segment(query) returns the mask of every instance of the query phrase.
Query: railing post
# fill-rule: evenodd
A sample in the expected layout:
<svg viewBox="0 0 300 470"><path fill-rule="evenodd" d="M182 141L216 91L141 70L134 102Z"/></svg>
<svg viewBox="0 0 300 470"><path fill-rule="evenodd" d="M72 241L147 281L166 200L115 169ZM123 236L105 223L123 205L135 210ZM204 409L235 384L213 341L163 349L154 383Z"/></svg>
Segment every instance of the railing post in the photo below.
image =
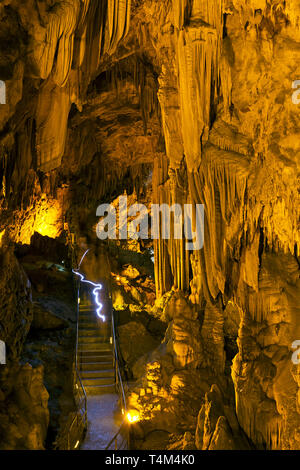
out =
<svg viewBox="0 0 300 470"><path fill-rule="evenodd" d="M128 424L127 438L128 448L127 450L130 450L131 445L130 436L130 425Z"/></svg>
<svg viewBox="0 0 300 470"><path fill-rule="evenodd" d="M77 300L76 323L76 339L75 362L75 379L73 382L73 387L75 384L75 392L74 397L76 405L76 415L68 430L67 442L68 450L71 450L71 442L70 442L72 430L76 424L76 428L77 426L76 435L77 435L81 427L81 422L84 422L85 430L87 427L87 396L83 385L81 379L79 371L78 364L80 361L80 367L82 362L82 352L78 355L79 331L80 301L80 282L79 280L77 291ZM82 404L84 404L84 411L82 417Z"/></svg>

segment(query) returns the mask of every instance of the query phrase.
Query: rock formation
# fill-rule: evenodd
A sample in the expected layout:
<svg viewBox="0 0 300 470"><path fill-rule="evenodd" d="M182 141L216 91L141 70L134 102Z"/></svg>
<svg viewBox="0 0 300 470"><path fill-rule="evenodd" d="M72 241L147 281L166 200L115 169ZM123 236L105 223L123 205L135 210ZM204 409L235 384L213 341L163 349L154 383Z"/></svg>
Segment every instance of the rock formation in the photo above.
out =
<svg viewBox="0 0 300 470"><path fill-rule="evenodd" d="M300 367L293 344L300 339L299 280L300 239L299 220L299 106L297 99L300 6L297 0L43 0L1 0L0 5L0 80L5 81L6 103L0 106L0 338L6 342L13 365L8 372L17 378L26 375L22 399L16 391L0 392L0 413L10 426L10 437L0 439L3 448L43 448L48 423L46 401L41 370L18 365L33 317L28 278L12 250L17 245L36 247L35 239L41 237L45 246L51 246L51 239L60 239L67 246L69 267L74 267L87 247L93 247L92 261L82 267L95 281L104 278L119 318L124 370L135 383L128 392L129 405L140 413L141 422L136 426L135 444L139 448L155 445L155 431L163 448L232 449L300 449ZM177 237L173 227L168 240L160 230L158 240L97 240L97 205L110 202L117 208L119 197L126 194L131 203L143 203L150 212L151 204L190 205L195 216L197 204L205 206L204 247L186 250L187 236ZM32 432L27 439L13 428L13 409L3 414L2 402L18 408L23 399L35 407ZM127 342L138 335L145 338L134 352ZM50 304L35 307L35 326L44 313ZM15 422L17 427L29 423L27 413ZM31 378L40 384L33 393L29 384ZM51 287L44 285L46 298ZM53 313L59 316L57 303Z"/></svg>

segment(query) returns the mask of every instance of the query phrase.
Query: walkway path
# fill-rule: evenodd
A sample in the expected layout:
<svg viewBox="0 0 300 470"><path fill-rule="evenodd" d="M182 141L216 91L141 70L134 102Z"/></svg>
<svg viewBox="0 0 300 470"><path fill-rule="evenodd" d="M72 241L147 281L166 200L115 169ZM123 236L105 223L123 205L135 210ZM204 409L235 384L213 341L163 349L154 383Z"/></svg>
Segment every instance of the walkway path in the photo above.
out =
<svg viewBox="0 0 300 470"><path fill-rule="evenodd" d="M82 450L103 450L118 431L122 420L122 416L118 404L118 396L115 390L115 374L113 364L113 353L110 339L111 333L111 317L107 317L104 323L96 314L96 307L89 301L80 305L79 322L79 341L78 358L80 375L87 394L87 403L88 425L86 437L81 447Z"/></svg>
<svg viewBox="0 0 300 470"><path fill-rule="evenodd" d="M118 397L116 394L104 394L99 396L88 396L88 428L85 440L81 446L80 450L103 450L118 431L122 420L122 416L117 405ZM123 439L119 438L119 444L121 440Z"/></svg>

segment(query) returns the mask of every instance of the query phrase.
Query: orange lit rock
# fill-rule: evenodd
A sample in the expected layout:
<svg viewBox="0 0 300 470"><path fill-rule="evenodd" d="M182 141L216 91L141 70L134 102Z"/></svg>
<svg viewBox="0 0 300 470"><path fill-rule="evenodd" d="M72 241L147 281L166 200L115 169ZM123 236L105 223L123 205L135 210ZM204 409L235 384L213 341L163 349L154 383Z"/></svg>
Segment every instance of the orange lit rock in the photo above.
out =
<svg viewBox="0 0 300 470"><path fill-rule="evenodd" d="M17 243L30 244L30 240L35 231L43 236L47 236L51 238L55 238L59 237L63 230L62 215L62 209L59 201L42 196L42 198L35 205L28 209L28 210L19 221L18 231L15 231L15 239Z"/></svg>
<svg viewBox="0 0 300 470"><path fill-rule="evenodd" d="M300 8L298 0L206 0L140 1L121 0L97 1L61 0L44 2L7 0L0 5L0 79L6 82L7 103L0 106L0 244L3 249L3 271L0 300L9 347L20 352L28 327L17 329L27 304L26 282L13 255L4 251L8 243L30 244L34 232L55 238L65 233L74 265L89 245L96 251L81 267L92 280L103 278L120 318L120 337L130 371L137 380L129 400L140 415L140 437L158 429L175 434L175 442L161 437L164 447L210 449L248 449L247 438L256 449L300 449L300 393L299 366L291 362L293 341L299 340L299 258L300 252L299 197L299 106L291 96L300 95L292 83L299 79ZM204 245L202 250L186 251L185 240L175 239L173 231L169 240L132 240L101 244L102 253L97 251L95 210L98 204L111 201L117 209L120 195L129 194L129 203L141 203L205 205ZM40 448L43 432L37 419L22 446ZM2 415L12 447L24 435L7 415ZM140 261L149 247L155 264L148 270ZM9 416L13 415L16 404L12 403Z"/></svg>

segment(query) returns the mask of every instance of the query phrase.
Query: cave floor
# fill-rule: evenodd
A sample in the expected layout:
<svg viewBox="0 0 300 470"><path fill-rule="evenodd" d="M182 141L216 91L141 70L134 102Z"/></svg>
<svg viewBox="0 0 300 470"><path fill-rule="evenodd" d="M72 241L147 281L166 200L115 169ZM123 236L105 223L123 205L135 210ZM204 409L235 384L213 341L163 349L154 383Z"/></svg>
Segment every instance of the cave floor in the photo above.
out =
<svg viewBox="0 0 300 470"><path fill-rule="evenodd" d="M88 411L88 427L85 439L80 448L80 450L104 450L110 441L118 431L122 421L122 416L118 404L118 394L101 394L103 395L88 396L88 401L87 405ZM123 438L119 436L118 444L120 445Z"/></svg>

